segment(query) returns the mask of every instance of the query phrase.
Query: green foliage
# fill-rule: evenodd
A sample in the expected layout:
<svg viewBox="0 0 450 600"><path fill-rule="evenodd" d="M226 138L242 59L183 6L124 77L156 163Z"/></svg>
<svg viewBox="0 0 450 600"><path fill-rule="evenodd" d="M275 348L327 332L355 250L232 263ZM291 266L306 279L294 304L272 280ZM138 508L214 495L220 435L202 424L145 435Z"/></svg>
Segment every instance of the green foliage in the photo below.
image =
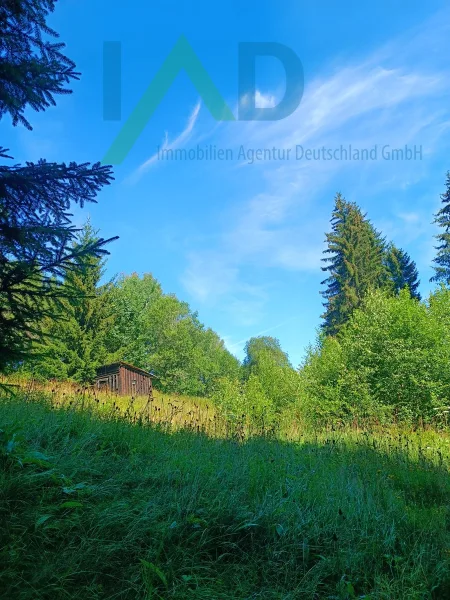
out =
<svg viewBox="0 0 450 600"><path fill-rule="evenodd" d="M64 86L74 79L78 79L79 74L75 70L75 64L60 51L65 47L62 43L52 43L44 38L49 36L57 38L58 34L46 25L47 18L54 10L56 0L3 0L0 9L0 87L2 91L0 98L0 118L6 113L10 113L14 126L19 122L31 130L31 125L24 116L24 111L27 105L37 111L42 111L55 104L54 94L69 94L72 92Z"/></svg>
<svg viewBox="0 0 450 600"><path fill-rule="evenodd" d="M261 433L265 433L279 426L281 413L293 405L298 398L300 380L297 373L291 366L287 354L282 351L279 341L273 337L262 336L249 339L246 345L246 355L241 370L241 379L230 377L224 377L219 379L214 386L213 401L225 417L235 422L240 420L251 424L253 429Z"/></svg>
<svg viewBox="0 0 450 600"><path fill-rule="evenodd" d="M381 291L369 293L362 305L353 315L336 339L326 338L316 348L311 350L301 372L303 402L310 417L325 420L382 419L387 418L414 422L431 420L439 407L450 403L450 357L448 350L450 332L448 315L450 311L450 293L443 289L430 296L429 304L425 305L411 298L408 289L403 289L396 298Z"/></svg>
<svg viewBox="0 0 450 600"><path fill-rule="evenodd" d="M223 377L216 381L212 396L214 404L225 418L234 421L241 418L245 413L247 403L241 383L238 379L234 379Z"/></svg>
<svg viewBox="0 0 450 600"><path fill-rule="evenodd" d="M275 404L267 394L260 379L251 373L247 380L241 381L225 377L217 380L212 395L212 399L220 414L235 428L239 423L243 427L247 424L251 427L251 431L261 434L265 434L275 426L278 422Z"/></svg>
<svg viewBox="0 0 450 600"><path fill-rule="evenodd" d="M141 278L136 274L120 278L112 291L112 295L116 318L108 336L107 346L111 360L125 360L145 369L154 371L158 377L154 384L163 391L202 396L211 393L215 380L221 377L238 377L239 363L226 349L223 342L216 333L201 324L196 314L191 311L188 304L179 300L173 295L163 293L160 284L148 273Z"/></svg>
<svg viewBox="0 0 450 600"><path fill-rule="evenodd" d="M306 358L300 370L300 401L299 406L302 418L318 427L329 425L338 427L359 420L374 418L382 419L382 412L372 403L366 381L359 374L347 368L346 359L341 344L336 337L327 337L315 348L310 348Z"/></svg>
<svg viewBox="0 0 450 600"><path fill-rule="evenodd" d="M325 306L323 329L327 335L335 335L349 318L354 310L360 305L369 289L376 289L387 285L388 274L384 265L384 241L355 203L347 202L341 195L337 194L331 220L332 231L326 235L327 247L325 251L326 256L322 260L329 264L321 269L328 272L329 276L321 283L327 287L321 292L326 301Z"/></svg>
<svg viewBox="0 0 450 600"><path fill-rule="evenodd" d="M79 382L91 382L95 376L97 367L105 363L107 358L106 341L114 321L115 310L111 295L111 284L100 284L104 273L104 262L100 257L89 255L79 255L72 260L62 284L63 297L51 316L45 319L42 328L45 338L44 342L35 345L35 358L28 361L36 375L46 378L66 379ZM75 254L79 248L95 245L98 239L98 234L88 222L84 227L73 247Z"/></svg>
<svg viewBox="0 0 450 600"><path fill-rule="evenodd" d="M448 335L434 318L426 306L410 299L408 290L403 290L397 298L388 298L379 292L368 297L363 310L357 312L342 337L342 344L349 361L349 365L356 372L364 367L364 378L369 388L371 397L379 404L389 405L399 417L414 419L422 418L426 420L433 416L433 409L448 400L450 377L450 358L447 354L444 340Z"/></svg>
<svg viewBox="0 0 450 600"><path fill-rule="evenodd" d="M153 368L149 360L149 355L157 340L152 337L150 331L153 326L153 318L152 309L160 300L163 294L160 284L149 274L144 274L142 278L135 273L129 276L124 275L119 277L111 291L112 299L115 309L115 321L110 330L107 342L107 346L110 356L110 360L124 360L141 368L152 370Z"/></svg>
<svg viewBox="0 0 450 600"><path fill-rule="evenodd" d="M436 257L433 259L435 274L430 280L443 283L450 286L450 170L446 178L446 190L441 196L441 201L443 205L437 213L434 221L441 229L441 233L435 236L439 244L436 248L437 252Z"/></svg>
<svg viewBox="0 0 450 600"><path fill-rule="evenodd" d="M294 402L298 396L298 376L291 364L287 355L281 348L280 343L276 338L263 336L250 339L245 346L246 356L243 362L242 370L244 380L248 381L252 376L258 379L265 395L275 410L279 412Z"/></svg>
<svg viewBox="0 0 450 600"><path fill-rule="evenodd" d="M35 357L27 362L27 369L33 368L34 375L46 378L68 379L81 382L91 382L99 365L122 360L156 373L155 387L165 392L201 396L210 394L217 379L221 377L237 378L239 374L239 361L226 350L222 340L210 329L204 327L186 303L179 300L173 295L164 294L160 285L150 274L123 276L115 282L103 284L104 262L91 256L74 260L63 282L62 289L68 288L71 294L61 300L59 309L44 321L45 342L35 345ZM98 234L88 225L80 239L81 246L94 242Z"/></svg>
<svg viewBox="0 0 450 600"><path fill-rule="evenodd" d="M421 296L418 290L420 283L416 264L404 250L398 249L395 245L391 243L386 250L385 262L387 267L392 285L393 293L398 294L403 288L408 288L412 297L420 300Z"/></svg>
<svg viewBox="0 0 450 600"><path fill-rule="evenodd" d="M94 202L100 190L112 180L111 168L99 164L49 163L42 159L35 163L29 162L24 165L0 166L0 372L22 361L28 356L33 342L41 337L40 323L53 315L57 302L67 294L67 287L62 289L61 280L77 257L106 255L105 244L112 240L98 240L93 244L74 249L73 244L78 232L71 222L73 204L83 207L85 202ZM52 0L3 0L0 7L0 119L9 112L14 126L19 122L31 130L31 125L23 114L28 106L40 112L54 103L54 94L70 93L64 85L77 76L72 62L60 52L65 44L48 42L45 37L58 35L47 26L46 19L56 3ZM0 159L10 159L5 149L0 148Z"/></svg>
<svg viewBox="0 0 450 600"><path fill-rule="evenodd" d="M23 360L28 355L32 340L42 336L39 325L43 319L52 315L58 300L72 293L67 286L63 287L61 282L76 260L91 256L99 258L109 253L103 248L110 240L98 239L94 244L73 246L78 232L70 223L68 210L71 201L81 203L94 199L100 188L111 180L108 169L98 166L90 168L73 164L68 167L41 162L36 165L30 163L25 167L0 167L0 370L12 363Z"/></svg>
<svg viewBox="0 0 450 600"><path fill-rule="evenodd" d="M259 367L262 360L267 357L274 364L281 367L287 367L291 366L287 355L282 349L278 339L268 336L261 336L257 337L253 337L246 343L245 348L246 355L243 362L243 368L245 373L249 374Z"/></svg>
<svg viewBox="0 0 450 600"><path fill-rule="evenodd" d="M245 406L245 414L247 414L250 422L256 426L257 430L263 432L277 423L277 409L279 407L271 396L271 390L265 387L261 377L251 372L243 387L243 393L246 401Z"/></svg>

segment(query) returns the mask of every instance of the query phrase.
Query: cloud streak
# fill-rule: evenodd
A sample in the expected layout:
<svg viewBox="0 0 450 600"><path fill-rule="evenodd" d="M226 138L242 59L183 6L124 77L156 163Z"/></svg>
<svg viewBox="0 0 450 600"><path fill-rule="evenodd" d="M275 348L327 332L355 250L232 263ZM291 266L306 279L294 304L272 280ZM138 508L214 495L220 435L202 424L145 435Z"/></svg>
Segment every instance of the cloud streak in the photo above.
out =
<svg viewBox="0 0 450 600"><path fill-rule="evenodd" d="M432 37L434 45L445 45L448 38L445 28L439 29L441 38L436 40L435 18L406 45L403 38L386 45L362 61L350 63L318 76L306 87L302 103L296 112L287 119L273 122L254 122L224 125L213 141L220 147L236 147L241 144L249 148L294 148L297 144L310 148L333 147L349 144L362 148L387 144L394 148L417 143L422 144L426 160L421 163L390 163L380 160L374 163L357 163L333 161L269 161L250 165L239 163L234 176L245 182L247 169L252 169L252 183L259 174L259 191L238 198L223 219L224 227L218 232L215 247L190 252L184 281L202 281L197 291L192 285L186 284L188 291L200 302L215 304L220 300L227 306L248 303L251 312L255 304L255 284L250 294L245 288L243 275L250 268L263 266L269 279L269 268L319 273L324 233L327 228L332 197L346 179L351 182L343 192L361 203L384 190L401 189L426 177L433 153L444 144L450 118L447 101L450 90L448 72L423 61L418 67L414 57L420 53L419 46L425 51ZM261 102L273 103L273 96L267 94ZM264 314L260 300L256 313ZM409 231L417 230L417 236L423 229L409 227ZM265 285L258 286L263 296Z"/></svg>
<svg viewBox="0 0 450 600"><path fill-rule="evenodd" d="M166 131L163 143L159 148L159 152L163 151L172 150L178 148L187 142L190 138L192 134L200 112L201 106L201 102L199 101L194 108L188 119L185 129L172 141L169 140L168 132ZM158 152L154 154L139 166L130 177L130 181L134 183L140 179L148 170L158 162L159 158L159 154Z"/></svg>

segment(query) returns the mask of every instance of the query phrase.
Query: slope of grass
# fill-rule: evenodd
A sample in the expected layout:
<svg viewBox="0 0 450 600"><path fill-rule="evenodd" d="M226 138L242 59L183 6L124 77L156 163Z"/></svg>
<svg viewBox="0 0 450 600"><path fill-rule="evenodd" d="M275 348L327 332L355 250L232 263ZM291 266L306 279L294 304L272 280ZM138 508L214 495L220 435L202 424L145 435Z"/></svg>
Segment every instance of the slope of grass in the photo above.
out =
<svg viewBox="0 0 450 600"><path fill-rule="evenodd" d="M449 439L429 432L380 436L353 432L301 437L296 444L260 438L240 443L185 431L164 430L157 424L138 425L64 407L55 411L50 400L25 401L21 398L0 400L0 597L10 600L103 599L205 599L234 600L352 599L357 598L394 600L450 597L450 480L448 471Z"/></svg>

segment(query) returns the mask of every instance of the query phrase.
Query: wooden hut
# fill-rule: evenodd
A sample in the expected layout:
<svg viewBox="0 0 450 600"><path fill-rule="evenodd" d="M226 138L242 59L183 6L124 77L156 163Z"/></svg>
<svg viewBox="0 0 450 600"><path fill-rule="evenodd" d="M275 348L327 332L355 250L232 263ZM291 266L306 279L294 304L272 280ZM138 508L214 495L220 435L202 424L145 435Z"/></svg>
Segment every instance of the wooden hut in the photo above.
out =
<svg viewBox="0 0 450 600"><path fill-rule="evenodd" d="M95 383L95 388L100 391L107 391L119 394L117 395L146 396L152 393L152 376L149 372L122 361L98 368Z"/></svg>

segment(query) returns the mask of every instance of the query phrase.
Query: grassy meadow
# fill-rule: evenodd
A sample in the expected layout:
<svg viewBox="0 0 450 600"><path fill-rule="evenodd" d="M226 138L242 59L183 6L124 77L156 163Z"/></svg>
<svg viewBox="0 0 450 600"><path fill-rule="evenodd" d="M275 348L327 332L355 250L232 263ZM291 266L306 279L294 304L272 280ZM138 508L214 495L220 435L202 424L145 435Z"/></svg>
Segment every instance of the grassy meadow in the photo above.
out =
<svg viewBox="0 0 450 600"><path fill-rule="evenodd" d="M445 599L450 597L450 437L428 430L359 431L351 429L317 432L303 431L298 424L276 437L232 435L209 404L195 399L156 397L150 409L146 401L95 396L88 391L65 386L57 388L29 383L17 389L15 399L4 395L0 402L0 565L0 597L11 600L190 599L247 600L340 599Z"/></svg>
<svg viewBox="0 0 450 600"><path fill-rule="evenodd" d="M11 124L8 148L0 147L0 600L450 600L450 170L441 194L436 194L447 149L440 139L447 129L444 45L450 13L409 2L406 10L362 3L299 13L288 3L258 3L237 15L210 1L207 11L169 11L152 3L86 3L51 0L0 0L0 118ZM349 141L367 130L375 145L408 132L408 140L428 143L427 159L414 170L406 149L390 149L391 165L349 152L355 175L336 156L322 168L314 155L313 175L304 190L297 165L267 165L256 178L235 167L241 160L211 170L206 161L167 161L167 190L162 172L150 203L142 186L124 186L123 171L105 163L129 157L128 172L142 172L129 152L134 142L126 127L139 134L142 100L111 147L110 132L97 116L99 68L103 63L105 100L120 78L121 54L97 43L108 30L123 39L128 97L146 56L132 56L133 48L146 48L154 32L171 38L171 17L194 33L211 60L220 56L203 36L223 50L221 30L249 31L258 40L267 28L307 51L310 44L299 43L305 30L328 41L312 56L312 94L289 125L248 124L243 131L247 147L277 138L281 147L307 135L312 148L340 131ZM123 361L153 375L160 392L142 399L99 392L91 385L100 367ZM154 63L163 65L154 80L165 88L174 58L155 43ZM204 138L198 103L185 130L162 147L174 147L194 129L197 141ZM104 211L93 211L104 231L80 211L111 185ZM184 118L172 102L164 129L175 132ZM198 299L212 323L201 323L199 312L170 288ZM340 182L350 199L336 192L326 233L321 230L335 183ZM86 82L65 49L65 36L87 72ZM73 87L82 93L56 113L56 97L70 94ZM315 335L316 294L318 281L324 309ZM48 117L40 115L33 143L33 114L52 108ZM225 126L209 142L234 138ZM195 295L192 284L199 274L208 278ZM324 239L323 254L315 275L312 267ZM213 105L215 85L210 82L206 108ZM114 99L104 103L104 113L116 112ZM229 69L220 58L221 86ZM179 107L192 103L181 88ZM208 83L199 69L193 81ZM268 333L277 331L289 347Z"/></svg>

